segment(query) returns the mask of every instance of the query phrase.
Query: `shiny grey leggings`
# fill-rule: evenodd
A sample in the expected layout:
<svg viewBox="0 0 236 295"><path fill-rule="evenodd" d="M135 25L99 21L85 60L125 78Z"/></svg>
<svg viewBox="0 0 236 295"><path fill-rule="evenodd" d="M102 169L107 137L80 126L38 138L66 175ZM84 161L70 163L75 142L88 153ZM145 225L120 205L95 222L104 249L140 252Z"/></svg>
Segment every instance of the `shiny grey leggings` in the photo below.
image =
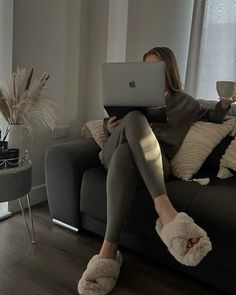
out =
<svg viewBox="0 0 236 295"><path fill-rule="evenodd" d="M107 172L106 190L107 194L107 224L106 228L105 239L110 242L118 242L121 230L131 205L138 181L142 178L152 198L154 198L166 193L164 179L168 178L170 169L168 160L162 152L159 143L146 118L140 111L132 111L123 117L119 123L114 129L103 147L102 156L103 164Z"/></svg>

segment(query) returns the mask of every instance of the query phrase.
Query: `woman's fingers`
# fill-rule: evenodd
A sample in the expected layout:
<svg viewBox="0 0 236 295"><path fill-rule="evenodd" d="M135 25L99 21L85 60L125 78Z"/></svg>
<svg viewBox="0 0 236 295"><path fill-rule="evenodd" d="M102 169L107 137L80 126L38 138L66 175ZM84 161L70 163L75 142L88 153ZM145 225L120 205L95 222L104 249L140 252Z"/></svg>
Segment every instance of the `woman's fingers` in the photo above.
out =
<svg viewBox="0 0 236 295"><path fill-rule="evenodd" d="M121 121L117 119L118 120L116 120L111 124L117 124Z"/></svg>
<svg viewBox="0 0 236 295"><path fill-rule="evenodd" d="M118 124L119 124L120 120L116 120L116 121L111 124L115 126Z"/></svg>
<svg viewBox="0 0 236 295"><path fill-rule="evenodd" d="M117 118L118 117L114 116L109 119L109 123L110 123L114 122Z"/></svg>
<svg viewBox="0 0 236 295"><path fill-rule="evenodd" d="M115 124L119 123L120 119L119 121L116 116L115 116L111 118L109 124L111 125L115 125L113 124L117 125Z"/></svg>
<svg viewBox="0 0 236 295"><path fill-rule="evenodd" d="M116 116L114 116L110 118L108 122L108 129L109 133L111 133L113 128L114 128L119 124L120 120L120 119L118 120Z"/></svg>

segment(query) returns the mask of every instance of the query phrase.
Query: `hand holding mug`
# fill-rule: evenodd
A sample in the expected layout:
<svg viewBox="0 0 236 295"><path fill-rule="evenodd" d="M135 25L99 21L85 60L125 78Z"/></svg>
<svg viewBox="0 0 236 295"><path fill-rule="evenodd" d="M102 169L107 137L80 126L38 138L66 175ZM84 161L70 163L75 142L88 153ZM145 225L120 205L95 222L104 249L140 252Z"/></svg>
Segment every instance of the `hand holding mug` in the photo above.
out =
<svg viewBox="0 0 236 295"><path fill-rule="evenodd" d="M236 95L235 93L232 97L228 98L220 98L222 106L222 107L226 109L227 108L233 103L236 102Z"/></svg>
<svg viewBox="0 0 236 295"><path fill-rule="evenodd" d="M217 81L216 84L217 91L219 95L221 103L223 108L227 109L231 104L232 103L236 101L236 82L232 81Z"/></svg>

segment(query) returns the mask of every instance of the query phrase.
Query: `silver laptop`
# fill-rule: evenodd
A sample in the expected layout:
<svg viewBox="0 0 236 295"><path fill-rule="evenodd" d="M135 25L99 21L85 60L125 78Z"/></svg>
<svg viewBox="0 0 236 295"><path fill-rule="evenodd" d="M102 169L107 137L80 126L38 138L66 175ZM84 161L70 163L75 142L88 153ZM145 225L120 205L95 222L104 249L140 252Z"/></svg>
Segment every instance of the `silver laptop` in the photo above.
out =
<svg viewBox="0 0 236 295"><path fill-rule="evenodd" d="M167 122L165 103L165 62L161 61L156 62L124 62L102 63L102 70L103 94L103 105L110 117L115 116L121 118L132 110L139 110L145 114L149 122L155 123L156 122Z"/></svg>

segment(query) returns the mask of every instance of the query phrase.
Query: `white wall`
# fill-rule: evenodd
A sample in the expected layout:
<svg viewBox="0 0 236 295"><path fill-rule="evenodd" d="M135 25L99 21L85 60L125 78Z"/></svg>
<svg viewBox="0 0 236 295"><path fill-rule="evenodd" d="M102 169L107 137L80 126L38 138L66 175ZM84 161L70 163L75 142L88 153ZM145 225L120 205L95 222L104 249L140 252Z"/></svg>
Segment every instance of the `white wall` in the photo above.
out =
<svg viewBox="0 0 236 295"><path fill-rule="evenodd" d="M0 42L1 46L0 55L0 82L2 83L4 77L11 74L12 66L12 49L13 27L13 0L0 0Z"/></svg>
<svg viewBox="0 0 236 295"><path fill-rule="evenodd" d="M13 0L0 0L0 86L4 83L5 78L11 74L12 68L12 50L13 28ZM0 203L0 217L4 216L8 214L8 203ZM0 113L0 127L2 131L2 135L3 137L7 126L7 124L3 118L3 117Z"/></svg>
<svg viewBox="0 0 236 295"><path fill-rule="evenodd" d="M0 52L0 85L2 85L7 77L11 74L12 68L12 51L13 29L13 0L0 0L0 47L1 45ZM2 132L6 130L5 129L7 125L4 121L1 115L0 114L0 119Z"/></svg>
<svg viewBox="0 0 236 295"><path fill-rule="evenodd" d="M108 24L109 0L105 0L99 1L95 0L91 0L90 3L89 29L88 52L88 93L86 103L86 110L87 108L86 117L87 121L92 119L103 118L105 113L104 114L104 109L102 106L102 91L101 68L101 63L106 61L107 57Z"/></svg>
<svg viewBox="0 0 236 295"><path fill-rule="evenodd" d="M166 46L171 48L175 53L180 71L181 81L184 82L185 78L186 65L187 59L191 25L193 4L193 0L129 0L128 26L127 39L127 61L141 61L144 53L156 46Z"/></svg>
<svg viewBox="0 0 236 295"><path fill-rule="evenodd" d="M30 156L34 162L33 175L33 196L35 202L46 199L44 183L44 161L45 153L50 145L73 139L79 137L81 124L84 120L85 114L85 98L87 90L87 35L86 31L88 19L88 5L89 1L71 0L42 0L38 1L26 0L15 0L14 5L14 20L13 67L15 70L17 65L30 69L32 66L35 70L35 77L47 72L51 75L49 81L45 94L51 96L61 109L58 113L57 125L67 123L70 127L70 137L65 139L55 140L52 131L34 134L34 139L29 142L30 152Z"/></svg>

